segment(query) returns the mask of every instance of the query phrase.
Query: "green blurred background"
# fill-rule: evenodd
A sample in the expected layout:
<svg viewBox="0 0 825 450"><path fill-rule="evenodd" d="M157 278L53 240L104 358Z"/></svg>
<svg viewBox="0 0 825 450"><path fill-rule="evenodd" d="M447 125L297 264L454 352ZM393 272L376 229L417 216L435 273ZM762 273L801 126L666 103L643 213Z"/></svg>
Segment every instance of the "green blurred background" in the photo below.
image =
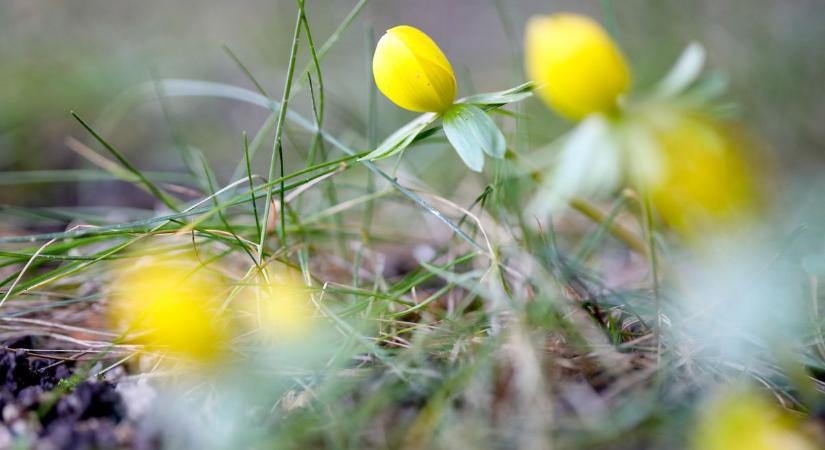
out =
<svg viewBox="0 0 825 450"><path fill-rule="evenodd" d="M405 22L427 31L441 46L457 70L461 95L507 88L523 81L520 59L523 26L531 14L573 11L590 14L604 23L612 20L604 5L613 7L619 40L636 70L636 87L643 87L662 76L688 42L695 40L707 46L710 67L730 76L730 97L740 104L741 119L763 135L783 171L795 177L814 176L825 160L825 101L821 92L825 78L825 17L822 0L622 0L604 1L497 0L371 0L323 63L327 96L327 129L359 148L366 148L370 45L386 28ZM1 0L0 13L0 172L93 167L64 144L68 135L92 144L87 134L69 114L71 110L98 124L119 94L154 77L203 79L254 88L221 47L228 45L252 71L272 97L280 97L296 7L292 0L246 1L145 0L141 2ZM266 112L235 102L200 99L170 99L168 112L187 144L203 150L224 184L242 155L241 131L255 132L266 117ZM116 127L105 130L105 137L144 170L183 170L170 127L155 98L129 110ZM23 206L81 205L90 206L152 206L152 199L123 182L92 182L76 184L22 185L0 184L0 204ZM450 189L461 163L447 145L431 145L410 159L419 176L436 187ZM357 2L353 0L308 0L308 12L315 39L323 43ZM569 126L546 111L536 100L528 101L530 145L544 144ZM379 97L378 136L385 136L413 116ZM287 148L287 163L296 167L305 160L296 129ZM259 153L254 172L266 174L271 146L266 143ZM308 94L296 98L295 108L311 118ZM307 62L304 51L299 68Z"/></svg>

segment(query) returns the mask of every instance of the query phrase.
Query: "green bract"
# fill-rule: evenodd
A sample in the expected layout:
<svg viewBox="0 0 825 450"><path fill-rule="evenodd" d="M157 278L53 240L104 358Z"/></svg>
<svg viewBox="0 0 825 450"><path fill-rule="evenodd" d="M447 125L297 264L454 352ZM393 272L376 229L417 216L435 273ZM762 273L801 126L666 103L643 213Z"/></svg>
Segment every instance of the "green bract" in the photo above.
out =
<svg viewBox="0 0 825 450"><path fill-rule="evenodd" d="M434 113L425 113L411 121L384 140L377 148L365 156L360 160L375 160L390 157L402 151L414 142L437 131L438 127L428 128L441 116L443 120L442 124L448 139L464 162L471 170L480 171L483 167L483 153L499 159L503 157L506 147L503 135L485 111L493 109L528 98L532 95L533 83L525 83L513 88L501 91L479 94L458 100L453 106L442 114Z"/></svg>
<svg viewBox="0 0 825 450"><path fill-rule="evenodd" d="M472 104L458 104L451 107L443 116L443 128L448 139L466 165L474 171L481 171L484 164L484 153L498 159L502 159L506 150L505 138L490 117L481 109L477 106Z"/></svg>

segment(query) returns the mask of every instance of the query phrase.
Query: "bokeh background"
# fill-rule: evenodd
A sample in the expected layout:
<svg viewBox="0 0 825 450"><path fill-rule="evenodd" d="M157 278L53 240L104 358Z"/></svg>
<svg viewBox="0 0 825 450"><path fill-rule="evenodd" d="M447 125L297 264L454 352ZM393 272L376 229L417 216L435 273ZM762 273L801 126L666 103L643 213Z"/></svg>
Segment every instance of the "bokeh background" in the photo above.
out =
<svg viewBox="0 0 825 450"><path fill-rule="evenodd" d="M108 108L126 89L156 78L192 78L253 87L221 47L229 46L251 70L273 97L280 97L295 9L293 0L248 1L148 0L142 2L1 0L0 11L0 171L90 168L89 163L65 146L68 135L90 142L87 135L68 113L72 110L94 122L105 121ZM825 162L825 101L821 93L825 75L825 33L821 0L613 0L619 40L634 66L637 88L660 78L687 43L694 39L707 46L710 68L728 74L731 98L739 104L742 120L761 133L781 171L792 178L813 177ZM587 13L605 22L610 20L601 1L514 0L372 0L323 62L327 94L327 129L357 145L366 146L370 44L387 28L400 23L413 24L432 35L455 65L462 94L503 89L523 81L520 50L524 23L530 15L566 10ZM168 106L172 122L188 144L203 150L224 184L242 154L241 131L256 132L267 113L242 104L204 99L173 99ZM171 130L156 101L146 101L105 132L108 139L144 170L173 170L181 166ZM152 199L126 183L96 182L73 184L9 185L0 181L0 204L26 206L150 206ZM461 162L445 144L411 156L411 163L421 177L438 188L450 189ZM308 1L308 11L316 40L323 43L357 1L353 0ZM542 145L568 126L533 99L526 106L533 114L528 126L531 145ZM379 97L378 136L385 136L412 116ZM262 149L254 171L266 172L269 149ZM294 106L311 117L307 95L301 95Z"/></svg>

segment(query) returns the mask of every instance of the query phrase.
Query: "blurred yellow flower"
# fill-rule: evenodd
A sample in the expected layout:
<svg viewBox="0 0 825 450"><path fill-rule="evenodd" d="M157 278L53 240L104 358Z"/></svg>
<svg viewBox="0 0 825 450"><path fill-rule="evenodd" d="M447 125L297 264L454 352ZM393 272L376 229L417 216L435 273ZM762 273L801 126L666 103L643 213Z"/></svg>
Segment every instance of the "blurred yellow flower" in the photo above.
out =
<svg viewBox="0 0 825 450"><path fill-rule="evenodd" d="M445 112L453 103L456 96L456 81L453 70L448 60L434 41L423 32L411 26L401 25L388 30L378 42L373 59L373 73L377 87L385 96L400 107L417 112Z"/></svg>
<svg viewBox="0 0 825 450"><path fill-rule="evenodd" d="M659 126L654 135L659 151L662 173L650 187L650 193L655 207L662 219L677 230L687 235L709 228L723 228L751 217L758 204L758 191L751 168L741 152L740 145L730 130L702 116L683 114L663 126Z"/></svg>
<svg viewBox="0 0 825 450"><path fill-rule="evenodd" d="M623 55L606 31L597 22L587 17L566 12L547 16L535 16L528 22L525 39L526 66L528 77L539 84L537 93L547 104L562 116L572 120L579 120L593 113L610 111L616 107L618 98L630 89L631 74Z"/></svg>
<svg viewBox="0 0 825 450"><path fill-rule="evenodd" d="M287 340L299 338L305 336L313 329L315 322L313 316L314 309L307 288L298 272L286 266L275 267L271 264L258 277L257 282L245 291L242 297L242 309L250 319L251 325L259 330L264 336L277 340Z"/></svg>
<svg viewBox="0 0 825 450"><path fill-rule="evenodd" d="M812 450L816 448L806 436L801 433L795 420L778 407L755 394L746 392L725 394L715 399L708 407L701 410L693 445L694 450Z"/></svg>
<svg viewBox="0 0 825 450"><path fill-rule="evenodd" d="M177 355L194 360L207 361L216 359L227 342L229 330L216 302L224 287L222 278L214 272L204 269L193 255L179 255L170 256L147 256L119 265L116 270L111 295L113 320L119 324L126 324L130 335L136 335L135 341L155 350L167 350Z"/></svg>
<svg viewBox="0 0 825 450"><path fill-rule="evenodd" d="M713 118L705 110L689 110L671 103L638 106L611 120L597 114L588 117L561 141L553 172L527 207L532 215L543 216L578 196L603 196L627 186L650 198L656 211L664 222L687 239L703 236L710 231L724 234L754 221L764 204L765 178L756 176L766 172L745 151L757 146L733 125Z"/></svg>

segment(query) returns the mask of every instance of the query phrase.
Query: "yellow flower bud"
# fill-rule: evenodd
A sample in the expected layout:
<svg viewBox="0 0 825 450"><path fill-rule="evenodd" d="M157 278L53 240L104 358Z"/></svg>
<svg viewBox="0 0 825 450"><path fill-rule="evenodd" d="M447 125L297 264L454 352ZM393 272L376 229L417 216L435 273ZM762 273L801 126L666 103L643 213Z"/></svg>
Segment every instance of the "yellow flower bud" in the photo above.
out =
<svg viewBox="0 0 825 450"><path fill-rule="evenodd" d="M443 112L451 106L456 96L456 82L453 70L448 60L434 41L423 32L411 26L402 25L389 29L377 44L373 60L373 73L377 87L385 96L400 107L417 112Z"/></svg>
<svg viewBox="0 0 825 450"><path fill-rule="evenodd" d="M721 395L703 409L696 432L693 448L699 450L810 450L816 448L806 435L802 433L797 422L782 410L756 394L745 392Z"/></svg>
<svg viewBox="0 0 825 450"><path fill-rule="evenodd" d="M547 16L536 16L530 19L526 31L526 67L528 76L539 85L537 94L560 115L572 120L579 120L592 113L608 111L616 107L618 97L627 92L631 84L631 74L623 55L606 31L596 22L588 17L566 13Z"/></svg>
<svg viewBox="0 0 825 450"><path fill-rule="evenodd" d="M656 137L661 151L664 172L657 183L650 187L653 201L660 216L674 228L688 235L711 227L718 228L735 224L752 216L759 202L759 194L750 166L739 149L739 144L728 130L702 117L681 115L659 131Z"/></svg>
<svg viewBox="0 0 825 450"><path fill-rule="evenodd" d="M222 279L218 275L203 268L195 257L190 255L148 256L117 267L111 292L113 320L118 324L125 324L130 335L135 336L134 341L143 344L149 349L166 351L194 360L207 361L216 359L228 339L229 331L216 302L223 289Z"/></svg>

